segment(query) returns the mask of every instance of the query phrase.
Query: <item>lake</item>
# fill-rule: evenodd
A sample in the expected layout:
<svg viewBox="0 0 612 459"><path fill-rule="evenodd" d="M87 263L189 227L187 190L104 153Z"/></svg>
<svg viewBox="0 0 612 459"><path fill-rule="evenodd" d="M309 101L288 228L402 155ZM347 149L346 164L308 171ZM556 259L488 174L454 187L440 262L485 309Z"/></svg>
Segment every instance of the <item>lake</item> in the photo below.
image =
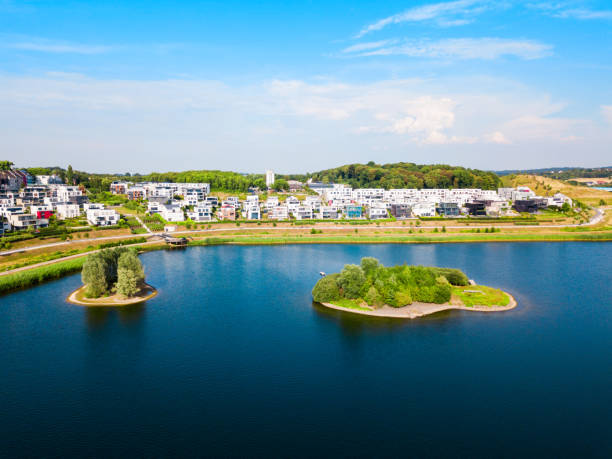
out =
<svg viewBox="0 0 612 459"><path fill-rule="evenodd" d="M67 295L81 284L79 274L0 298L0 456L70 457L75 456L209 456L308 457L317 456L612 457L612 243L564 243L495 243L420 245L322 245L197 247L142 255L149 282L160 290L159 296L145 304L123 309L85 308L65 303ZM310 292L321 271L333 273L365 256L376 256L386 265L406 263L460 268L478 282L511 292L520 304L515 310L497 313L450 311L410 321L358 316L313 305Z"/></svg>

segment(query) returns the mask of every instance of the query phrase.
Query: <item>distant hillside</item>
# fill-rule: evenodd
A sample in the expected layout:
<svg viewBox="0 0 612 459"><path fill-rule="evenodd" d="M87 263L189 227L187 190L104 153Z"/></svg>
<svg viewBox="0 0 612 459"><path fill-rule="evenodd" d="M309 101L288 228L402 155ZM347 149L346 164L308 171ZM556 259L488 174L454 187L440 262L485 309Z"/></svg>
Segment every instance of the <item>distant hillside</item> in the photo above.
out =
<svg viewBox="0 0 612 459"><path fill-rule="evenodd" d="M574 178L589 178L608 177L612 176L612 166L606 166L608 167L590 168L564 167L543 168L541 169L517 170L511 170L495 171L496 175L503 176L512 174L521 175L539 175L562 180L566 180Z"/></svg>
<svg viewBox="0 0 612 459"><path fill-rule="evenodd" d="M502 178L503 184L508 187L527 186L541 196L551 196L558 192L560 192L575 200L578 200L590 205L600 205L602 200L608 204L612 204L612 193L607 191L603 191L590 188L583 186L575 186L562 181L546 177L534 175L507 175Z"/></svg>
<svg viewBox="0 0 612 459"><path fill-rule="evenodd" d="M394 188L470 188L497 189L501 182L500 178L492 172L447 165L419 165L412 163L396 163L379 165L372 162L366 164L352 164L308 174L315 181L335 183L345 183L354 187L383 188L387 189Z"/></svg>

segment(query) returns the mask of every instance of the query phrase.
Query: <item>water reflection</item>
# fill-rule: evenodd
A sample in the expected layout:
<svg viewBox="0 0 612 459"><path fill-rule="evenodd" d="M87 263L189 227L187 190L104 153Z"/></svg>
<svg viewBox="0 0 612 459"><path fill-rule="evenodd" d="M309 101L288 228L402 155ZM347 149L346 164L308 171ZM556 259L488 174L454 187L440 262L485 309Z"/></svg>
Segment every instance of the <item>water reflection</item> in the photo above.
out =
<svg viewBox="0 0 612 459"><path fill-rule="evenodd" d="M99 331L117 322L126 327L133 328L141 324L146 308L146 302L136 304L118 307L105 307L101 306L91 307L85 307L85 320L88 330L92 332Z"/></svg>

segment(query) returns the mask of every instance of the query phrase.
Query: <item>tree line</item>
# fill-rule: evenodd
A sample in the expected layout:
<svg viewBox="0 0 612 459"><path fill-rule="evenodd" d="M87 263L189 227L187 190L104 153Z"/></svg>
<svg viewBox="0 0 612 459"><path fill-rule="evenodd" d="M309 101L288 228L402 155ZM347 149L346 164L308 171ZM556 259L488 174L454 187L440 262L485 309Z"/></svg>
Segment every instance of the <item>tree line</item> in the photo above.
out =
<svg viewBox="0 0 612 459"><path fill-rule="evenodd" d="M373 162L365 164L351 164L310 174L313 180L328 183L346 183L355 188L382 188L386 189L399 188L468 188L497 189L501 184L500 178L492 172L447 165L420 165L404 162L380 165Z"/></svg>
<svg viewBox="0 0 612 459"><path fill-rule="evenodd" d="M277 175L277 181L272 187L277 190L288 190L287 180L307 181L309 178L326 183L344 183L356 188L455 188L468 188L497 189L501 184L500 178L492 172L447 165L420 165L404 162L380 165L373 162L365 164L351 164L307 174ZM69 165L68 169L57 167L39 167L26 169L31 175L58 175L67 183L83 186L94 193L108 191L111 183L117 181L145 182L145 181L182 183L189 182L209 183L212 191L223 191L246 192L252 187L266 189L264 174L241 174L236 172L212 170L194 170L179 172L154 172L146 175L136 174L95 174L74 170Z"/></svg>

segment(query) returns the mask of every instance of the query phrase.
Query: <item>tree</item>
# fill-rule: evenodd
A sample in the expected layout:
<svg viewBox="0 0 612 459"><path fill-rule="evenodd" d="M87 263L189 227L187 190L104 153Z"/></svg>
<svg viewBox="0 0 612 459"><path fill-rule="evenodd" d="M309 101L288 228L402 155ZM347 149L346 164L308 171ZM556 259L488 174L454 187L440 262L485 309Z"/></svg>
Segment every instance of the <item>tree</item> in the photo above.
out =
<svg viewBox="0 0 612 459"><path fill-rule="evenodd" d="M570 211L571 207L568 202L564 202L562 206L561 205L561 210L562 212L566 212Z"/></svg>
<svg viewBox="0 0 612 459"><path fill-rule="evenodd" d="M361 259L360 265L365 275L369 277L374 274L377 269L381 266L379 261L375 258L371 257L365 257Z"/></svg>
<svg viewBox="0 0 612 459"><path fill-rule="evenodd" d="M343 289L344 295L347 298L353 299L358 298L362 286L365 282L366 278L364 273L360 266L354 265L345 265L338 279L338 285Z"/></svg>
<svg viewBox="0 0 612 459"><path fill-rule="evenodd" d="M71 165L69 165L66 172L66 180L67 184L72 185L74 180L74 173Z"/></svg>
<svg viewBox="0 0 612 459"><path fill-rule="evenodd" d="M382 297L380 293L378 291L374 286L371 286L368 290L364 298L367 304L371 306L374 305L378 306L383 304Z"/></svg>
<svg viewBox="0 0 612 459"><path fill-rule="evenodd" d="M12 167L14 164L13 162L6 160L4 161L0 161L0 170L4 171L8 171L12 169Z"/></svg>
<svg viewBox="0 0 612 459"><path fill-rule="evenodd" d="M86 287L86 292L89 297L97 298L108 292L106 278L107 269L106 260L98 253L89 255L83 266L82 273L82 280Z"/></svg>
<svg viewBox="0 0 612 459"><path fill-rule="evenodd" d="M279 179L275 181L272 187L272 188L277 191L284 191L289 190L289 185L287 181L283 179Z"/></svg>
<svg viewBox="0 0 612 459"><path fill-rule="evenodd" d="M119 294L129 297L136 295L140 290L145 277L143 267L134 250L128 250L119 256L117 266L117 278L116 289Z"/></svg>
<svg viewBox="0 0 612 459"><path fill-rule="evenodd" d="M322 278L315 284L312 293L314 301L319 302L328 302L340 299L340 291L337 282L339 275L337 274L333 274Z"/></svg>

